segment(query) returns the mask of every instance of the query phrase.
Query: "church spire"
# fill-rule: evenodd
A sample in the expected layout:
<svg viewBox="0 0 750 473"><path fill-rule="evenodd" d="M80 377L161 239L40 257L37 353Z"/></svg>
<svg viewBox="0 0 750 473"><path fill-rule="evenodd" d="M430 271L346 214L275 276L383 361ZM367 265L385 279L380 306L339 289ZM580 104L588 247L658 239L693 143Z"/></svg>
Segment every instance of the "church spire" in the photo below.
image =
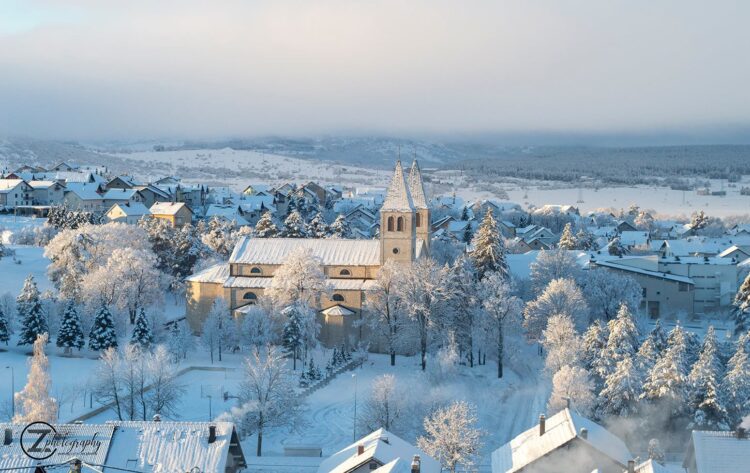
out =
<svg viewBox="0 0 750 473"><path fill-rule="evenodd" d="M381 210L392 211L414 211L414 205L411 194L409 190L403 170L401 162L397 161L392 180L387 192L387 194Z"/></svg>
<svg viewBox="0 0 750 473"><path fill-rule="evenodd" d="M424 188L420 169L416 159L413 160L409 175L409 189L413 202L414 207L417 209L426 209L428 208L426 200Z"/></svg>

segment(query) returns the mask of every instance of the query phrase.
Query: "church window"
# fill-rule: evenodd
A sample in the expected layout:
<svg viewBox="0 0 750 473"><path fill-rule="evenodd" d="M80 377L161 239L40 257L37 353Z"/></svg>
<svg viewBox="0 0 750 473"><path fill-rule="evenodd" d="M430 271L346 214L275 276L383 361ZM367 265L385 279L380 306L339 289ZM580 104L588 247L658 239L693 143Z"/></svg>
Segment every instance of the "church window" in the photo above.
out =
<svg viewBox="0 0 750 473"><path fill-rule="evenodd" d="M262 270L260 268L256 267L252 267L250 271L251 274L262 274Z"/></svg>
<svg viewBox="0 0 750 473"><path fill-rule="evenodd" d="M392 254L397 254L399 253L399 249L397 248L393 248L392 252L394 253Z"/></svg>
<svg viewBox="0 0 750 473"><path fill-rule="evenodd" d="M248 292L244 294L243 299L243 300L248 301L249 304L254 304L257 300L257 295L252 292Z"/></svg>
<svg viewBox="0 0 750 473"><path fill-rule="evenodd" d="M342 269L339 274L342 276L350 276L351 274L351 272L347 269Z"/></svg>
<svg viewBox="0 0 750 473"><path fill-rule="evenodd" d="M342 302L345 300L343 295L339 294L333 294L332 299L334 301L338 302Z"/></svg>
<svg viewBox="0 0 750 473"><path fill-rule="evenodd" d="M417 213L416 214L416 227L421 227L421 214Z"/></svg>
<svg viewBox="0 0 750 473"><path fill-rule="evenodd" d="M387 230L390 232L394 231L394 218L391 216L389 216L387 222Z"/></svg>
<svg viewBox="0 0 750 473"><path fill-rule="evenodd" d="M404 218L402 217L398 217L397 220L397 231L400 232L404 231Z"/></svg>

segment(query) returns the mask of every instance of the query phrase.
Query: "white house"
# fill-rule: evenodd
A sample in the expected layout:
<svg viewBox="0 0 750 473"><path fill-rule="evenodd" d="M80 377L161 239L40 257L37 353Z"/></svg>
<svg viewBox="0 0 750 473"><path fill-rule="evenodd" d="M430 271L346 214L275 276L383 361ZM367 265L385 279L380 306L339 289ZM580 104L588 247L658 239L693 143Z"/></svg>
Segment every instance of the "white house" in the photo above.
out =
<svg viewBox="0 0 750 473"><path fill-rule="evenodd" d="M143 217L151 214L148 208L142 203L138 202L128 203L119 203L115 204L106 212L105 216L108 221L132 224L137 224Z"/></svg>
<svg viewBox="0 0 750 473"><path fill-rule="evenodd" d="M71 209L94 212L102 212L106 210L104 207L104 200L98 192L99 184L71 182L66 185L63 201L66 206Z"/></svg>
<svg viewBox="0 0 750 473"><path fill-rule="evenodd" d="M32 205L33 201L33 188L27 184L23 179L0 179L0 207L11 208L26 205Z"/></svg>
<svg viewBox="0 0 750 473"><path fill-rule="evenodd" d="M690 473L737 473L747 471L750 466L750 437L744 429L738 428L735 432L719 431L693 431L685 460L682 465Z"/></svg>
<svg viewBox="0 0 750 473"><path fill-rule="evenodd" d="M33 190L33 205L57 205L62 203L64 196L65 186L59 182L50 180L40 181L33 180L28 182Z"/></svg>

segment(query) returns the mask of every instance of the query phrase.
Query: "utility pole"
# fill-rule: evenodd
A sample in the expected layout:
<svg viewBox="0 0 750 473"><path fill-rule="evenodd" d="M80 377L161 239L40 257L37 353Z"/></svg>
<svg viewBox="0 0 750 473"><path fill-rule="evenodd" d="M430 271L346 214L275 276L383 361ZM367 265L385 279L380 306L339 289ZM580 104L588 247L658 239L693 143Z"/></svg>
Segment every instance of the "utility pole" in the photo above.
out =
<svg viewBox="0 0 750 473"><path fill-rule="evenodd" d="M353 441L357 440L356 432L357 416L357 374L353 372L352 377L354 380L354 406L353 429Z"/></svg>
<svg viewBox="0 0 750 473"><path fill-rule="evenodd" d="M6 369L10 369L11 371L11 405L12 411L11 422L13 421L12 420L15 416L15 401L14 397L15 393L14 370L14 366L6 366Z"/></svg>

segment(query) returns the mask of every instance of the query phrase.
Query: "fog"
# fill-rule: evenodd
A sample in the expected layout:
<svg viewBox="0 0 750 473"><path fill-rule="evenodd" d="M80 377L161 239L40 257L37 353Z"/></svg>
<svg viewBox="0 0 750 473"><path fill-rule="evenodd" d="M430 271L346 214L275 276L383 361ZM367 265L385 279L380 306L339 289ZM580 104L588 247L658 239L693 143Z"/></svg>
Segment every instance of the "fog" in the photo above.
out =
<svg viewBox="0 0 750 473"><path fill-rule="evenodd" d="M744 23L750 12L750 3L724 0L708 3L690 0L585 1L413 0L408 1L176 0L68 0L3 0L0 4L0 133L60 139L206 138L271 134L374 133L635 133L712 134L728 128L747 129L750 124L750 63L746 59L750 44L750 32Z"/></svg>

